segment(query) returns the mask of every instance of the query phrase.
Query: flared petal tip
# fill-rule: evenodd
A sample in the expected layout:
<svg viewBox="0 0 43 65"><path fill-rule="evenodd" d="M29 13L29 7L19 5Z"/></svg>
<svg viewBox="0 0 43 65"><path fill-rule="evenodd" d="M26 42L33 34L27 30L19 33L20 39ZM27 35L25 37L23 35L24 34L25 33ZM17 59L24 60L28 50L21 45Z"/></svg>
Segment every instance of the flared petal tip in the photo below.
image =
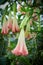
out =
<svg viewBox="0 0 43 65"><path fill-rule="evenodd" d="M13 55L20 56L21 55L18 51L12 50L11 52Z"/></svg>
<svg viewBox="0 0 43 65"><path fill-rule="evenodd" d="M6 35L8 34L9 33L3 30L0 32L5 35Z"/></svg>
<svg viewBox="0 0 43 65"><path fill-rule="evenodd" d="M28 51L27 53L22 54L23 56L27 56L28 55Z"/></svg>
<svg viewBox="0 0 43 65"><path fill-rule="evenodd" d="M12 27L12 32L15 33L16 32L20 32L20 29L13 29Z"/></svg>
<svg viewBox="0 0 43 65"><path fill-rule="evenodd" d="M24 53L25 52L21 52L18 50L19 51L15 50L13 50L10 52L14 55L19 56L27 56L28 54L28 52Z"/></svg>

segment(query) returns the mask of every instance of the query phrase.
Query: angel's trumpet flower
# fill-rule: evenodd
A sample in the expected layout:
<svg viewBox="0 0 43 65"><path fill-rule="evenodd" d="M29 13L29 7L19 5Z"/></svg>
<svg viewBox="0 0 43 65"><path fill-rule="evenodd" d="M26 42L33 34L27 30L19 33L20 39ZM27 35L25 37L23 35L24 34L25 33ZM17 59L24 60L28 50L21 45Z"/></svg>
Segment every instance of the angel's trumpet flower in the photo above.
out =
<svg viewBox="0 0 43 65"><path fill-rule="evenodd" d="M1 33L3 34L7 34L9 29L8 30L7 23L5 20L4 18L4 20Z"/></svg>
<svg viewBox="0 0 43 65"><path fill-rule="evenodd" d="M14 16L13 21L12 28L12 32L19 32L20 31L19 26L17 22L16 16Z"/></svg>
<svg viewBox="0 0 43 65"><path fill-rule="evenodd" d="M12 29L12 19L9 19L8 22L8 28L11 29Z"/></svg>
<svg viewBox="0 0 43 65"><path fill-rule="evenodd" d="M25 42L24 30L22 29L20 33L20 37L19 35L17 46L12 50L12 54L14 54L18 56L20 55L24 56L28 55L28 52Z"/></svg>
<svg viewBox="0 0 43 65"><path fill-rule="evenodd" d="M13 20L11 19L11 15L9 15L8 21L7 25L10 30L12 29L12 24Z"/></svg>

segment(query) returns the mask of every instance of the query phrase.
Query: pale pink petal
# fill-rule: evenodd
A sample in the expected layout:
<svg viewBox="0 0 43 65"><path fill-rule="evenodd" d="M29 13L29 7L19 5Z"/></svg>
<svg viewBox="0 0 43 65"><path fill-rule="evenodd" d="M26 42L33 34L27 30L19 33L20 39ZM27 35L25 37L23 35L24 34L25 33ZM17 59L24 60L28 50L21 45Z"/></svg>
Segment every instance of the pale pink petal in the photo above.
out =
<svg viewBox="0 0 43 65"><path fill-rule="evenodd" d="M28 51L26 45L24 43L23 51L22 55L28 55Z"/></svg>
<svg viewBox="0 0 43 65"><path fill-rule="evenodd" d="M13 51L12 49L12 53L16 55L20 55L19 51L20 49L20 45L19 42Z"/></svg>

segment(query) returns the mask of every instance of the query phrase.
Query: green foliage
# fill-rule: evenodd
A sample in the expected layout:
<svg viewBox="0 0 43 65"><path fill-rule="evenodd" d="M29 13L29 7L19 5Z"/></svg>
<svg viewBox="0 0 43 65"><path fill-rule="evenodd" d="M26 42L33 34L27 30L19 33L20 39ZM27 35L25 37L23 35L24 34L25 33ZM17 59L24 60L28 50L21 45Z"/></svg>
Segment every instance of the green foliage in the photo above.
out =
<svg viewBox="0 0 43 65"><path fill-rule="evenodd" d="M18 36L19 36L19 33L15 33L15 34L12 33L12 37L10 33L8 35L3 35L1 34L1 30L0 30L0 56L4 56L7 57L9 60L10 61L10 65L37 65L40 64L41 65L39 61L39 59L40 61L43 61L43 27L41 29L40 18L39 17L40 16L40 9L37 8L36 10L36 14L37 14L39 20L38 21L35 21L33 20L33 16L32 16L34 11L34 7L28 6L26 5L26 2L25 5L26 5L26 7L24 6L21 7L21 12L25 12L26 14L25 15L24 14L22 15L22 14L20 14L18 15L18 19L17 20L18 20L18 23L21 29L22 27L25 27L27 25L28 20L32 19L32 26L30 26L30 28L33 27L34 29L30 29L30 31L29 32L33 33L33 32L37 34L37 36L36 37L33 37L29 40L26 39L26 44L28 49L28 52L29 52L28 56L16 56L11 53L11 50L16 47L17 44ZM16 10L16 2L14 3L14 5L12 4L12 5L10 4L10 8L11 8L9 11L6 10L8 9L8 6L5 8L5 10L3 10L3 13L4 15L3 15L3 19L5 15L8 15L9 14L9 12L14 11L14 14L17 14L15 12L17 12L17 10ZM8 47L8 40L9 40L9 37L7 36L10 35L10 47ZM22 20L20 19L21 16L24 16ZM11 41L11 38L13 38L14 40ZM15 38L13 38L13 35L15 35ZM25 17L25 15L27 16ZM37 23L39 23L37 24ZM15 6L14 6L15 5ZM10 32L10 31L9 31ZM40 60L41 59L41 60Z"/></svg>

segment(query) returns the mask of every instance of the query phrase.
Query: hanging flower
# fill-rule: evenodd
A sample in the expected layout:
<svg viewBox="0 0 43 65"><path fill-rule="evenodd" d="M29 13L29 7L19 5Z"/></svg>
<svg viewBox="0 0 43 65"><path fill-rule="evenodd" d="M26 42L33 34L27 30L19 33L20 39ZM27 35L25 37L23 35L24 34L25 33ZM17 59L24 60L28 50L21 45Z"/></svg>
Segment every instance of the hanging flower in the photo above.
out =
<svg viewBox="0 0 43 65"><path fill-rule="evenodd" d="M13 21L11 17L11 14L9 14L8 22L7 25L9 29L12 29L12 21Z"/></svg>
<svg viewBox="0 0 43 65"><path fill-rule="evenodd" d="M10 19L9 18L8 23L7 25L9 29L12 29L12 19Z"/></svg>
<svg viewBox="0 0 43 65"><path fill-rule="evenodd" d="M19 37L17 47L16 45L15 49L12 50L12 53L18 56L19 55L23 55L24 56L28 55L28 51L25 43L24 31L23 28L20 33L20 36Z"/></svg>
<svg viewBox="0 0 43 65"><path fill-rule="evenodd" d="M9 29L8 29L6 20L4 18L4 20L1 33L3 34L7 34Z"/></svg>
<svg viewBox="0 0 43 65"><path fill-rule="evenodd" d="M20 31L17 21L16 16L14 16L13 21L12 28L12 32L19 32Z"/></svg>

